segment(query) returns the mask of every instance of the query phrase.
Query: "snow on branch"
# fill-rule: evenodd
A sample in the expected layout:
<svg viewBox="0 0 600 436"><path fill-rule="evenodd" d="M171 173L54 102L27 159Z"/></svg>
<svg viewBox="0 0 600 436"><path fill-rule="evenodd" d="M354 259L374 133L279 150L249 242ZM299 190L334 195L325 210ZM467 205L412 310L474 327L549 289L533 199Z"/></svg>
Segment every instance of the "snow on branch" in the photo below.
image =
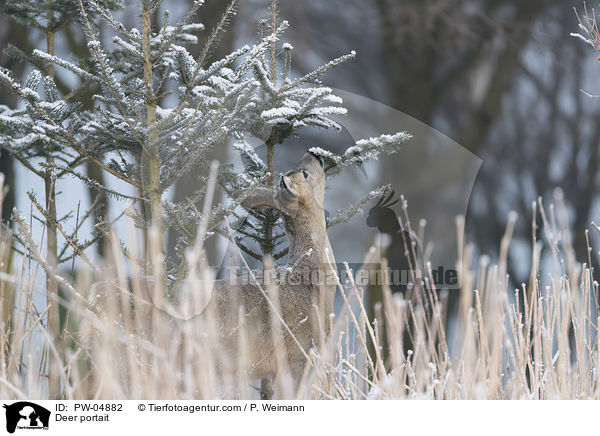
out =
<svg viewBox="0 0 600 436"><path fill-rule="evenodd" d="M579 39L592 46L595 50L600 51L600 30L597 22L595 10L588 11L587 6L584 1L584 11L583 16L580 16L575 8L574 9L576 15L579 23L579 28L581 33L571 33L571 36Z"/></svg>
<svg viewBox="0 0 600 436"><path fill-rule="evenodd" d="M32 54L33 58L38 58L48 62L50 62L62 67L72 72L83 79L86 80L100 83L100 79L95 76L68 61L53 55L49 54L38 49L35 49Z"/></svg>
<svg viewBox="0 0 600 436"><path fill-rule="evenodd" d="M381 153L392 154L399 150L401 144L409 140L412 136L406 132L399 132L392 135L386 134L356 141L355 145L348 148L343 155L337 155L331 152L318 147L312 147L309 151L314 154L323 157L326 168L326 174L328 177L336 175L344 169L351 167L361 167L365 161L377 159Z"/></svg>

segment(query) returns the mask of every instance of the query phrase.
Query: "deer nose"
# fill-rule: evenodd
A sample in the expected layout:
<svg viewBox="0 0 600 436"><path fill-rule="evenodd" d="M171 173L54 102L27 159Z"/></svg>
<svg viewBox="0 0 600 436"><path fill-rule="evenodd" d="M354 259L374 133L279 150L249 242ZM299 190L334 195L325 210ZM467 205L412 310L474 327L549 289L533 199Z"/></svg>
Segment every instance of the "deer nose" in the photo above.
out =
<svg viewBox="0 0 600 436"><path fill-rule="evenodd" d="M280 186L285 194L285 192L286 192L294 198L297 198L301 195L295 190L295 186L292 180L287 176L283 175L281 178Z"/></svg>

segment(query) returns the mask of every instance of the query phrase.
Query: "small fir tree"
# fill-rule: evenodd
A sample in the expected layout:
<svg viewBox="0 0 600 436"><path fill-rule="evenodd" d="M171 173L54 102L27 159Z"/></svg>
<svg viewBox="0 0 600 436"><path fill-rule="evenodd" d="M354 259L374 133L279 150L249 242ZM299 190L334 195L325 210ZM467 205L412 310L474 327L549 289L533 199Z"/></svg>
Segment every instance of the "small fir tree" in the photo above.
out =
<svg viewBox="0 0 600 436"><path fill-rule="evenodd" d="M273 211L250 212L250 220L238 215L241 198L234 199L234 192L242 190L248 192L260 184L274 185L276 152L290 136L305 126L341 129L332 117L346 113L341 99L318 81L322 75L341 63L354 57L353 53L340 57L301 77L293 77L291 67L293 48L288 44L281 45L280 37L289 24L278 19L276 5L273 0L270 20L260 23L259 42L241 47L222 59L209 63L210 54L235 7L235 0L228 7L218 25L212 30L200 55L195 59L185 47L197 42L196 32L203 26L190 21L203 3L197 0L185 16L174 25L170 24L168 11L161 12L161 0L142 0L139 27L128 29L111 14L116 2L88 0L46 2L47 9L28 0L21 0L2 10L24 23L45 30L48 40L48 51L36 50L28 59L36 68L22 85L7 70L0 70L0 81L21 97L25 107L16 109L0 108L0 146L47 183L46 206L40 207L46 222L48 238L47 260L51 268L56 268L56 229L62 229L56 216L54 187L56 178L71 175L119 199L136 201L141 207L133 216L141 229L156 228L158 257L132 260L158 283L171 290L184 278L198 257L185 256L205 235L197 233L198 222L206 223L205 229L218 231L224 218L231 216L238 218L238 242L244 251L259 260L267 253L280 260L287 253L277 213ZM334 176L345 168L358 165L383 153L393 153L409 137L405 132L358 141L340 156L316 147L310 151L325 158L328 176ZM245 167L241 174L231 165L222 165L219 179L229 199L202 214L199 202L206 192L208 168L208 153L212 148L224 145L231 140ZM57 57L53 49L53 33L62 14L67 18L78 14L86 37L90 56L86 59L65 59ZM93 97L95 103L85 110L68 100L75 88L61 97L53 80L56 65L78 76L82 86L93 84L98 91ZM167 201L165 193L177 180L200 166L197 194L178 203ZM133 188L137 194L131 195L98 185L78 169L83 162L92 162L106 173ZM363 199L329 220L331 225L344 221L360 211L363 203L382 194L380 189L366 194ZM164 260L164 235L169 226L177 231L176 257ZM264 140L267 148L266 161L262 160L246 140L249 135ZM62 232L74 255L82 253L89 246ZM100 23L109 26L113 35L108 46L99 36ZM51 307L56 288L55 284L47 288ZM260 250L253 250L251 242L258 243ZM124 254L130 255L123 243Z"/></svg>

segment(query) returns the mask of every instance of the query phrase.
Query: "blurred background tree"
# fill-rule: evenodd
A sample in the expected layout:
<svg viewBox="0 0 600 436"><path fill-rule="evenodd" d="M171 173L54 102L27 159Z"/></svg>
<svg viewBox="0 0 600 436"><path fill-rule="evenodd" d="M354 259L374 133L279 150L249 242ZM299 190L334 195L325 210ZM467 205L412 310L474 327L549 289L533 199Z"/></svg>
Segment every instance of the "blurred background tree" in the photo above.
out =
<svg viewBox="0 0 600 436"><path fill-rule="evenodd" d="M334 0L324 3L314 0L301 2L280 2L281 15L293 22L296 30L289 38L296 52L294 68L302 73L339 54L341 47L357 50L357 60L340 68L337 74L325 77L328 84L362 94L397 108L445 133L483 158L484 164L478 179L469 215L470 228L482 251L493 252L505 226L504 212L515 208L523 218L530 214L531 201L561 185L571 205L576 228L583 229L591 216L597 189L595 177L597 140L593 127L599 110L578 90L585 89L593 93L594 55L567 35L576 28L577 22L571 8L583 6L579 0L535 0L524 2L516 0L413 0L398 2L389 0L351 1ZM213 54L215 58L229 51L234 40L248 40L256 35L255 21L267 15L268 2L249 0L240 3L240 8ZM40 44L41 34L23 31L19 25L2 18L0 38L2 48L12 43L27 52ZM199 19L209 26L220 18L228 2L208 0ZM10 157L3 155L0 160L7 171L9 186L16 186L10 178ZM19 62L3 53L0 58L1 66L11 66ZM578 254L586 254L585 243L579 236L576 246ZM186 6L165 0L164 7L176 10ZM67 39L71 43L84 43L71 34ZM185 190L186 183L181 181L176 192ZM2 89L2 102L10 99ZM514 273L522 278L525 268ZM521 225L529 225L522 218Z"/></svg>
<svg viewBox="0 0 600 436"><path fill-rule="evenodd" d="M567 35L577 29L577 19L572 10L583 6L580 0L409 0L400 2L389 0L281 2L282 12L297 24L297 32L292 40L298 56L297 69L311 69L312 63L332 55L339 46L351 46L357 51L357 59L326 79L328 84L367 96L392 106L434 127L480 157L483 161L473 192L467 216L467 232L482 253L497 253L510 209L518 212L517 233L520 237L512 249L521 251L530 243L532 202L539 196L548 196L557 187L562 187L572 220L577 259L588 259L585 230L598 210L598 159L600 106L580 91L597 92L597 58L590 49ZM528 279L529 264L515 261L508 267L514 282L519 283ZM381 161L382 179L404 169L395 162ZM254 14L260 2L250 1L239 15ZM426 186L404 186L400 193L415 190L427 196Z"/></svg>
<svg viewBox="0 0 600 436"><path fill-rule="evenodd" d="M366 0L333 0L326 2L309 0L301 2L281 2L282 13L295 23L296 32L291 40L298 59L294 67L303 72L336 53L339 47L352 47L357 53L356 59L325 78L326 84L366 96L393 107L431 126L481 158L482 164L473 187L466 215L467 239L475 244L476 252L498 257L509 211L519 213L507 269L513 286L529 281L530 260L525 254L531 245L532 203L540 196L549 200L560 186L568 212L576 259L599 269L598 256L587 251L586 231L599 212L598 172L600 139L600 105L581 91L598 94L598 58L589 47L568 35L577 30L577 20L573 8L582 9L581 0ZM440 179L424 173L411 182L394 188L409 199L409 208L416 217L423 216L427 208L448 214L442 204L427 203L440 189ZM379 182L385 183L398 178L398 173L414 174L420 156L426 157L437 152L407 127L419 148L409 158L379 161ZM251 0L240 11L237 27L240 39L250 34L243 17L260 14L261 1ZM455 312L459 293L449 292L450 317ZM448 242L435 239L434 251L444 251ZM600 241L596 232L590 232L590 243L597 245ZM541 226L541 217L537 214L536 233ZM426 204L421 208L415 198Z"/></svg>
<svg viewBox="0 0 600 436"><path fill-rule="evenodd" d="M580 91L599 94L597 82L598 64L596 55L583 43L567 35L578 29L573 7L582 8L580 0L343 0L307 0L300 2L280 1L280 14L294 24L294 33L285 37L294 47L294 71L302 75L341 53L356 49L357 57L323 78L325 84L363 95L389 105L437 129L480 157L483 162L474 187L467 215L468 236L482 253L498 253L509 210L519 213L513 249L517 254L508 268L514 283L527 282L530 264L517 253L530 247L531 204L539 196L547 197L561 186L571 220L577 258L584 261L588 256L585 230L598 213L598 149L600 138L600 105ZM219 58L237 44L256 39L256 22L268 15L269 2L261 0L244 0L213 56ZM4 21L0 27L1 47L12 43L28 52L41 44L41 34L23 31L18 25ZM219 19L228 2L221 0L207 0L197 19L209 25ZM426 197L439 186L427 185L427 177L421 182L396 188L399 195ZM382 160L379 164L381 183L415 163ZM194 183L182 179L174 189L174 198L183 198ZM21 180L10 180L11 162L4 153L0 157L0 164L6 170L13 193ZM163 7L176 11L189 6L173 0L164 0ZM15 60L2 54L0 64L16 72ZM309 132L302 140L313 145L316 136ZM345 140L328 138L332 148ZM9 102L3 92L2 103Z"/></svg>

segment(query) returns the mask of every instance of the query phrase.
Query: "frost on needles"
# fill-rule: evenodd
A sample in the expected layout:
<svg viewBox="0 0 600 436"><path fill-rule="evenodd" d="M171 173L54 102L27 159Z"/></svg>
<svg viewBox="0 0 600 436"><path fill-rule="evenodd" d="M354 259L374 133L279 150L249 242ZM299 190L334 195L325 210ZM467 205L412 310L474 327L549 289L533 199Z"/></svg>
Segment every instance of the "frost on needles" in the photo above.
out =
<svg viewBox="0 0 600 436"><path fill-rule="evenodd" d="M235 50L221 59L211 61L210 55L236 6L235 0L228 6L221 21L213 30L191 21L203 3L198 0L178 22L172 22L166 10L159 17L160 1L140 0L140 20L131 29L118 21L112 12L121 2L88 0L39 2L22 0L0 10L26 25L38 28L47 26L48 8L52 8L55 18L77 16L87 41L87 55L83 58L58 56L52 51L37 50L23 55L34 68L22 84L8 70L0 69L0 82L19 96L21 103L17 108L0 107L0 148L15 157L32 173L55 180L65 177L73 177L128 203L128 213L145 232L152 224L161 229L160 247L164 250L166 229L175 229L176 235L176 257L166 259L165 281L172 285L184 277L189 268L184 254L195 242L197 227L202 217L201 201L205 194L211 149L231 145L243 162L244 170L236 173L232 165L221 165L218 180L228 198L208 211L208 236L227 235L222 222L227 217L236 229L236 241L246 254L260 260L266 253L279 260L286 255L287 249L277 212L271 210L246 212L237 207L242 199L233 200L233 193L275 183L274 161L288 138L307 126L341 130L336 118L346 113L342 99L320 81L322 75L355 56L354 52L341 56L302 76L295 76L292 67L293 46L281 39L289 24L279 19L274 9L270 18L260 23L258 41ZM385 153L393 153L410 135L399 133L358 141L339 157L320 147L310 149L326 159L329 176ZM180 202L168 201L165 194L179 179L193 171L199 186L194 195ZM117 179L132 188L126 192L114 190L89 178L82 165L90 162L98 166L110 178ZM79 78L74 89L59 91L54 72L64 69ZM361 206L380 192L375 190L331 220L330 224L342 222L361 210ZM74 255L81 253L99 239L81 242L67 235L63 237ZM198 32L207 32L206 42L198 57L193 57L187 47L198 42ZM266 142L267 158L261 158L247 140L250 136ZM83 105L76 97L81 89L93 90L92 100ZM152 274L151 261L135 260L148 274ZM49 215L40 201L40 209L46 220L61 224L57 218ZM99 37L100 28L109 29L109 44ZM129 254L125 244L120 244L124 253Z"/></svg>

